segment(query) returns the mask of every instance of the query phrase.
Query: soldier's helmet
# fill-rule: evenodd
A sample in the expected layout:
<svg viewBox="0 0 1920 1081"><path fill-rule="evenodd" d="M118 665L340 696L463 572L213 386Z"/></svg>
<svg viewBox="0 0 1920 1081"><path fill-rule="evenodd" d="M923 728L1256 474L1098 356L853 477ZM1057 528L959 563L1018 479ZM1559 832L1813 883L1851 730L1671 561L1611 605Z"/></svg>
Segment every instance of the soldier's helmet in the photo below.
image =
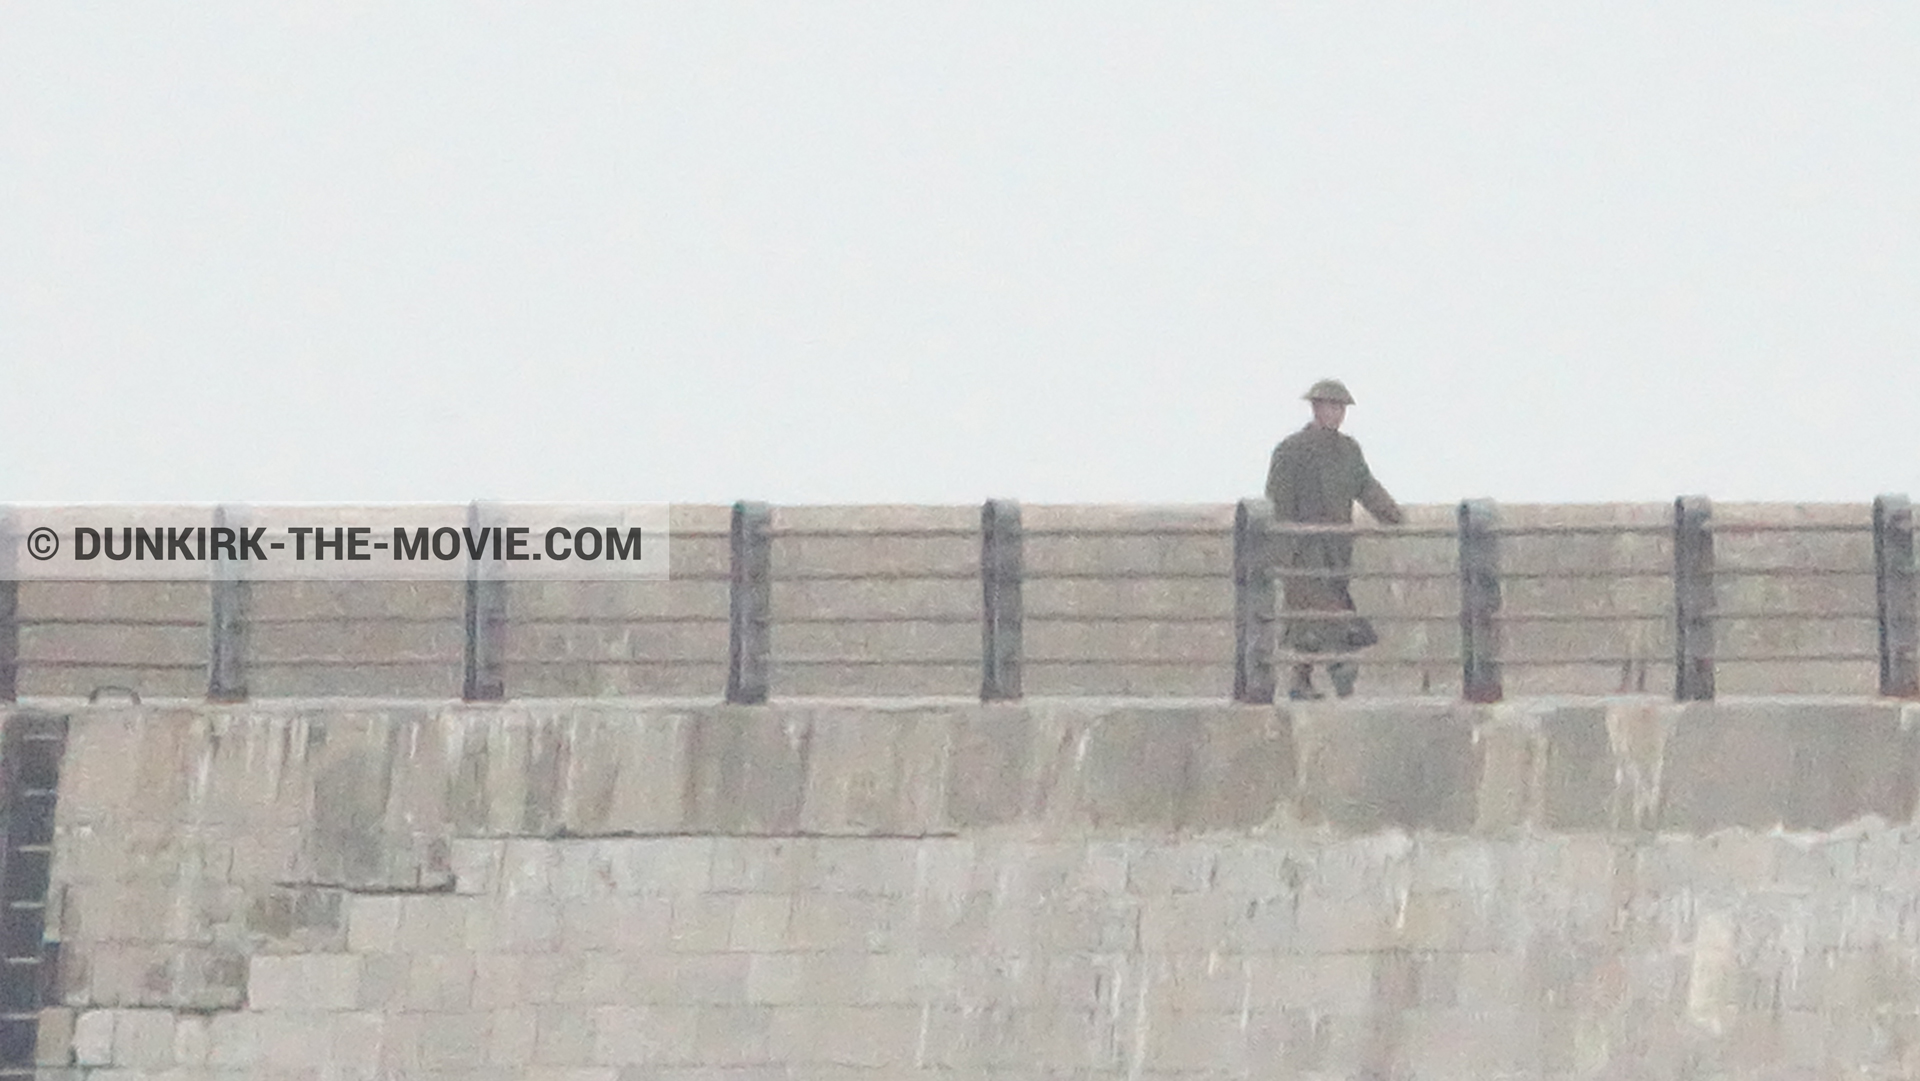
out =
<svg viewBox="0 0 1920 1081"><path fill-rule="evenodd" d="M1345 385L1338 379L1324 379L1315 383L1303 397L1307 401L1328 401L1346 405L1354 404L1354 400Z"/></svg>

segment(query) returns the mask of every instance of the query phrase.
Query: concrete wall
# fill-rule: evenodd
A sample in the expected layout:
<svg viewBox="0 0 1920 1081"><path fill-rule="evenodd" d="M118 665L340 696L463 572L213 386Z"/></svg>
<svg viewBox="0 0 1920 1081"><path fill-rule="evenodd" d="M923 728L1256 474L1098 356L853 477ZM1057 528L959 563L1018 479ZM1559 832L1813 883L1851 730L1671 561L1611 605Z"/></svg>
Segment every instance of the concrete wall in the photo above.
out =
<svg viewBox="0 0 1920 1081"><path fill-rule="evenodd" d="M773 558L773 685L775 696L976 695L979 687L979 507L776 507ZM1231 507L1027 506L1027 692L1036 695L1229 696L1232 683ZM1670 504L1503 507L1508 525L1611 523L1654 527L1654 534L1507 538L1508 686L1513 694L1669 692L1672 686ZM725 683L728 507L675 506L669 583L512 583L508 592L507 692L514 697L657 695L719 697ZM458 584L256 583L249 683L256 697L344 694L446 698L460 689L463 591ZM1857 656L1849 661L1723 663L1717 682L1726 693L1871 693L1876 683L1871 537L1861 531L1717 537L1722 609L1805 612L1791 621L1725 620L1720 633L1725 653ZM204 584L22 583L21 695L77 697L104 683L131 686L148 697L204 694L208 595ZM1363 695L1459 695L1458 590L1454 539L1383 534L1360 540L1355 589L1361 608L1379 618L1383 639L1361 685ZM1719 505L1717 521L1818 521L1865 529L1867 505ZM1739 567L1803 566L1847 572L1811 578L1737 575ZM1452 528L1453 506L1413 507L1414 524ZM1589 577L1542 579L1518 575L1572 572ZM1519 622L1528 613L1563 619Z"/></svg>
<svg viewBox="0 0 1920 1081"><path fill-rule="evenodd" d="M74 709L59 792L47 937L60 941L56 1001L41 1014L42 1077L114 1081L384 1078L658 1081L1342 1078L1908 1078L1920 1075L1920 846L1914 822L1920 706L1860 701L1754 700L1690 706L1622 700L1487 707L1352 702L1271 709L1194 702L822 703L733 708L700 703L538 702L487 708L372 702Z"/></svg>

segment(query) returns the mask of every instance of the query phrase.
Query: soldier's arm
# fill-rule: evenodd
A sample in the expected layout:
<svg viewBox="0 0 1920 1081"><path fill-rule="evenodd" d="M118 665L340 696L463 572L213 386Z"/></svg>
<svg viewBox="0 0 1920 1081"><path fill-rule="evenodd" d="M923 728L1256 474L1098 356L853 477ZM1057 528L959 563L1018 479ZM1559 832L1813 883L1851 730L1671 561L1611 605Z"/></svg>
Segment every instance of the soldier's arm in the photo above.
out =
<svg viewBox="0 0 1920 1081"><path fill-rule="evenodd" d="M1271 456L1266 482L1265 493L1277 516L1283 520L1291 516L1294 499L1294 479L1297 472L1288 449L1283 444L1276 446Z"/></svg>
<svg viewBox="0 0 1920 1081"><path fill-rule="evenodd" d="M1397 503L1371 473L1362 455L1360 461L1361 485L1358 496L1359 502L1371 515L1382 523L1396 525L1404 523L1404 514Z"/></svg>
<svg viewBox="0 0 1920 1081"><path fill-rule="evenodd" d="M1278 521L1289 521L1294 519L1295 487L1298 468L1295 458L1284 444L1276 446L1271 457L1266 486L1266 496ZM1280 563L1289 564L1293 561L1295 538L1288 536L1275 537L1275 555Z"/></svg>

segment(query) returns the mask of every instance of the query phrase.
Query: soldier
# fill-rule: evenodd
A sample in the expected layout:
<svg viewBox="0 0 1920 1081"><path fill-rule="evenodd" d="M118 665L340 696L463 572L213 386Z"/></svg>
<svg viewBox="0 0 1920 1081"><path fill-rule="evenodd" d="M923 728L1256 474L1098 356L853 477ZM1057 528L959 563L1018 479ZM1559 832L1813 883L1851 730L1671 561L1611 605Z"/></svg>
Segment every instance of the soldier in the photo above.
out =
<svg viewBox="0 0 1920 1081"><path fill-rule="evenodd" d="M1356 499L1380 522L1399 525L1404 519L1400 507L1371 474L1357 441L1338 430L1353 399L1341 381L1328 379L1315 383L1303 397L1312 404L1313 421L1278 444L1272 455L1265 492L1280 522L1350 524ZM1289 620L1281 641L1297 653L1352 652L1377 643L1378 637L1369 621L1356 613L1345 574L1334 573L1318 577L1286 577L1283 588L1284 609L1316 614L1315 618ZM1301 570L1344 572L1351 566L1352 536L1319 534L1281 537L1278 565ZM1358 666L1349 659L1326 665L1336 691L1342 698L1353 694ZM1296 663L1288 697L1298 700L1323 697L1312 685L1312 663ZM1323 612L1351 612L1346 618L1319 616Z"/></svg>

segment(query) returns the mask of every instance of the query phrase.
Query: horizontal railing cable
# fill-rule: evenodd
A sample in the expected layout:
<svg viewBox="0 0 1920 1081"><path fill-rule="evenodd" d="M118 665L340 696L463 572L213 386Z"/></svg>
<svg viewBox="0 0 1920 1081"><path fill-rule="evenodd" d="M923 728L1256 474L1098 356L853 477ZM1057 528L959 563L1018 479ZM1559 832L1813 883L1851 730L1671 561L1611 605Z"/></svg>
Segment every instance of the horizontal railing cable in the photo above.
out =
<svg viewBox="0 0 1920 1081"><path fill-rule="evenodd" d="M134 617L106 619L91 617L35 616L19 618L15 624L21 628L50 627L126 627L192 629L203 630L209 626L209 620L205 618Z"/></svg>
<svg viewBox="0 0 1920 1081"><path fill-rule="evenodd" d="M980 534L978 527L940 527L910 528L906 527L837 529L780 527L776 525L767 534L773 540L792 538L862 541L876 539L899 539L922 540L957 539L977 540Z"/></svg>
<svg viewBox="0 0 1920 1081"><path fill-rule="evenodd" d="M978 668L983 700L1021 697L1021 667L1233 670L1236 700L1272 702L1275 665L1358 661L1379 669L1420 668L1420 687L1432 686L1430 668L1457 665L1469 701L1498 701L1505 692L1501 668L1598 667L1627 670L1674 667L1677 699L1713 698L1715 665L1879 662L1881 694L1920 698L1911 509L1901 495L1874 500L1872 520L1720 519L1704 496L1675 500L1671 522L1504 521L1491 500L1468 500L1449 524L1301 523L1279 521L1264 500L1243 500L1231 522L1179 518L1074 523L1043 510L1044 524L1024 527L1017 502L990 500L977 524L830 524L812 511L790 526L767 504L737 504L729 527L670 531L704 558L670 582L727 584L727 609L701 613L624 611L623 593L593 597L590 611L565 612L564 601L542 597L537 612L515 612L516 583L470 575L463 607L449 612L296 611L282 598L263 611L246 583L215 571L208 617L132 611L91 615L21 610L22 591L0 595L0 690L12 697L22 672L128 674L125 683L205 669L210 700L245 700L248 669L276 674L280 686L289 672L463 668L464 697L482 702L506 697L513 669L726 669L725 700L753 705L778 692L778 671L840 667L865 672L848 690L884 694L889 670ZM1281 629L1351 621L1355 612L1288 605L1285 596L1315 583L1348 584L1384 640L1365 650L1314 652L1292 648ZM1794 623L1818 625L1820 635L1875 627L1877 649L1790 648ZM1595 565L1592 546L1562 548L1563 567L1551 563L1557 541L1654 539L1622 566ZM1293 542L1330 537L1352 543L1354 566L1291 565L1289 553L1326 554ZM179 655L180 635L160 632L206 633L207 661L146 660L113 654ZM1165 636L1202 628L1190 657L1155 650ZM459 625L465 635L458 649L437 649L421 636ZM1872 561L1842 565L1855 535L1873 538ZM957 652L953 628L980 627L980 652ZM1645 583L1667 581L1673 603L1650 608ZM952 559L955 542L980 546L978 566ZM1737 625L1742 653L1723 648L1717 628ZM1850 578L1874 581L1873 605L1853 593ZM911 645L939 646L936 656L886 655ZM1619 607L1603 583L1635 587ZM723 568L701 546L727 541ZM1747 544L1772 535L1793 541L1781 549ZM790 657L780 628L803 630ZM1026 625L1036 626L1042 649L1027 649ZM1107 675L1090 673L1080 682L1091 694ZM943 584L976 590L969 604ZM710 649L726 626L727 654ZM1459 607L1442 607L1439 591L1455 594ZM1714 538L1736 539L1733 560ZM1756 597L1749 582L1777 586ZM1513 592L1525 607L1503 607Z"/></svg>

